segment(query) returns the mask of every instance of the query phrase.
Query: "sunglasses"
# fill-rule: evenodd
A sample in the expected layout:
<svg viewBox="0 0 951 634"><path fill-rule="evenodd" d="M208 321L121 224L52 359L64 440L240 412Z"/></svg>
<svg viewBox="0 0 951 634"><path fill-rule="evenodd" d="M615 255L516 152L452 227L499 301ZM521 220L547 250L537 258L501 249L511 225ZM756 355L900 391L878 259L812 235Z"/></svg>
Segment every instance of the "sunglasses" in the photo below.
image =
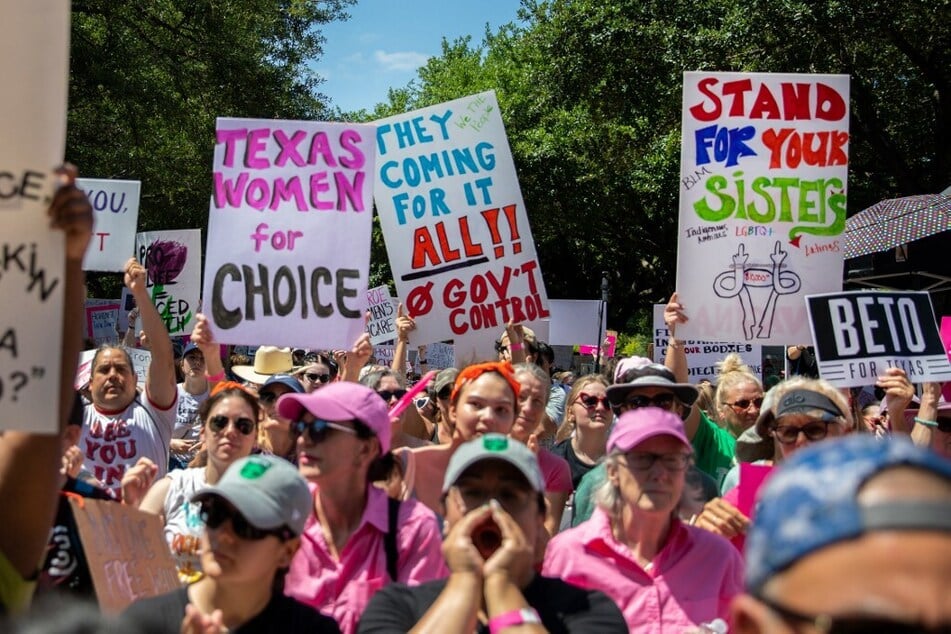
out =
<svg viewBox="0 0 951 634"><path fill-rule="evenodd" d="M633 395L626 398L623 405L626 409L637 409L652 406L667 410L671 410L676 399L672 393L662 393L651 397L643 395Z"/></svg>
<svg viewBox="0 0 951 634"><path fill-rule="evenodd" d="M600 402L604 409L610 409L610 402L606 396L596 396L581 392L578 397L576 402L581 402L586 409L595 409Z"/></svg>
<svg viewBox="0 0 951 634"><path fill-rule="evenodd" d="M261 529L254 526L238 511L229 505L213 498L201 502L200 515L202 521L208 529L214 530L220 528L226 520L230 520L233 533L242 540L257 541L273 535L282 541L292 538L293 534L287 527L276 529Z"/></svg>
<svg viewBox="0 0 951 634"><path fill-rule="evenodd" d="M761 396L753 399L744 399L738 400L732 403L723 402L736 410L748 410L751 405L755 405L756 409L760 409L764 400Z"/></svg>
<svg viewBox="0 0 951 634"><path fill-rule="evenodd" d="M873 632L886 632L890 634L951 634L951 623L946 623L933 626L905 621L896 621L883 616L854 616L836 617L828 615L812 615L799 612L759 595L758 598L761 602L785 620L810 625L823 634L865 634Z"/></svg>
<svg viewBox="0 0 951 634"><path fill-rule="evenodd" d="M388 403L392 398L400 399L407 393L407 389L402 389L391 390L380 390L376 393Z"/></svg>
<svg viewBox="0 0 951 634"><path fill-rule="evenodd" d="M252 434L255 428L255 423L252 419L244 417L234 420L224 415L218 415L208 418L208 425L210 430L215 433L219 433L226 429L230 422L242 435L248 436Z"/></svg>
<svg viewBox="0 0 951 634"><path fill-rule="evenodd" d="M320 382L321 383L327 383L330 379L330 374L328 373L321 374L313 373L306 373L302 376L312 383Z"/></svg>
<svg viewBox="0 0 951 634"><path fill-rule="evenodd" d="M498 353L503 353L509 350L508 346L496 340L495 345L495 351Z"/></svg>
<svg viewBox="0 0 951 634"><path fill-rule="evenodd" d="M801 432L810 441L818 441L824 439L827 435L829 422L819 421L814 421L800 427L789 425L780 425L773 427L772 431L774 437L784 444L791 444L796 442Z"/></svg>
<svg viewBox="0 0 951 634"><path fill-rule="evenodd" d="M323 442L329 434L330 430L335 430L354 435L358 435L355 429L328 421L317 419L310 422L298 421L291 424L291 430L296 436L300 436L306 432L311 443L316 444Z"/></svg>
<svg viewBox="0 0 951 634"><path fill-rule="evenodd" d="M625 454L628 467L633 470L644 471L649 471L658 460L665 470L672 472L677 472L685 470L690 463L691 455L686 453L680 452L662 454L647 452L629 452Z"/></svg>
<svg viewBox="0 0 951 634"><path fill-rule="evenodd" d="M443 388L437 393L437 398L443 400L448 400L451 396L452 391L453 387L452 385L448 385Z"/></svg>

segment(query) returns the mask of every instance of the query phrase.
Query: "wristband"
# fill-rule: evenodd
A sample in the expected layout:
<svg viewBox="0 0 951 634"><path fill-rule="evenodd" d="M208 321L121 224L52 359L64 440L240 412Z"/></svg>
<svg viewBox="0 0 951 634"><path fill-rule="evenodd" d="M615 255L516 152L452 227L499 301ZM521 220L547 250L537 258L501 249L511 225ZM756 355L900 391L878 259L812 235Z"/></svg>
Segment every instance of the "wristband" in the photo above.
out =
<svg viewBox="0 0 951 634"><path fill-rule="evenodd" d="M526 624L542 624L540 616L534 608L529 607L515 610L501 614L490 619L488 623L490 634L497 634L506 628Z"/></svg>
<svg viewBox="0 0 951 634"><path fill-rule="evenodd" d="M225 376L224 370L221 370L220 372L214 375L205 374L206 379L213 382L217 382L223 380Z"/></svg>
<svg viewBox="0 0 951 634"><path fill-rule="evenodd" d="M516 343L511 343L509 346L509 350L512 351L522 350L524 346L523 345L522 343L518 342Z"/></svg>
<svg viewBox="0 0 951 634"><path fill-rule="evenodd" d="M935 421L931 421L917 417L914 417L914 422L928 427L937 428L939 424Z"/></svg>

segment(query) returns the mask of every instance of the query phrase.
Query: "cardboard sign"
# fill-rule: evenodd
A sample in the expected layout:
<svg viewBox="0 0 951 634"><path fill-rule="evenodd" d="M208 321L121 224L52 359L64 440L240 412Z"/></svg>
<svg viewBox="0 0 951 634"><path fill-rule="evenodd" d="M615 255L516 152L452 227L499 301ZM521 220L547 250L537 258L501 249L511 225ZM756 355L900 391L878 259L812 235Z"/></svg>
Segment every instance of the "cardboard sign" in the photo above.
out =
<svg viewBox="0 0 951 634"><path fill-rule="evenodd" d="M147 270L146 284L149 294L161 317L170 336L185 336L190 334L193 328L195 315L199 309L201 286L201 240L200 229L188 230L144 232L135 235L135 250L137 259Z"/></svg>
<svg viewBox="0 0 951 634"><path fill-rule="evenodd" d="M85 307L86 325L86 336L93 339L99 345L117 341L118 336L116 328L120 304L112 300L87 299Z"/></svg>
<svg viewBox="0 0 951 634"><path fill-rule="evenodd" d="M784 345L808 342L809 333L803 297L842 289L843 245L841 237L846 220L849 125L849 76L691 72L684 74L677 290L691 320L678 328L678 335L690 339Z"/></svg>
<svg viewBox="0 0 951 634"><path fill-rule="evenodd" d="M203 301L218 340L222 343L348 349L364 330L365 295L368 284L372 211L371 187L374 168L374 127L369 125L299 121L280 121L218 118L216 132L213 195L210 205Z"/></svg>
<svg viewBox="0 0 951 634"><path fill-rule="evenodd" d="M114 502L89 499L77 499L72 496L69 500L93 582L100 609L107 614L118 614L135 600L154 596L178 589L180 585L175 565L165 539L163 523L159 516Z"/></svg>
<svg viewBox="0 0 951 634"><path fill-rule="evenodd" d="M495 94L491 91L377 121L377 165L374 194L397 292L417 327L409 336L414 346L439 341L464 339L479 344L484 354L492 352L491 343L510 319L533 327L549 317L548 301L520 189Z"/></svg>
<svg viewBox="0 0 951 634"><path fill-rule="evenodd" d="M128 259L133 256L139 206L141 183L136 181L97 179L77 179L77 186L85 192L94 210L94 228L93 235L83 261L83 270L96 271L111 271L122 272Z"/></svg>
<svg viewBox="0 0 951 634"><path fill-rule="evenodd" d="M684 340L684 350L687 359L689 381L695 383L704 378L716 384L718 372L718 365L726 355L734 352L740 355L743 360L757 376L762 376L762 346L751 343L728 343L693 340ZM670 337L669 332L663 318L665 304L655 304L653 308L654 341L653 352L653 361L664 364ZM678 335L681 326L678 324Z"/></svg>
<svg viewBox="0 0 951 634"><path fill-rule="evenodd" d="M951 365L939 334L929 294L925 292L899 291L854 291L806 297L821 378L839 387L853 387L873 384L888 367L901 367L912 383L951 381Z"/></svg>
<svg viewBox="0 0 951 634"><path fill-rule="evenodd" d="M0 262L0 366L0 429L14 429L42 433L58 433L59 426L58 395L62 354L63 298L65 256L63 232L51 230L47 210L52 199L55 180L51 170L62 163L65 143L70 24L70 4L63 0L47 0L32 2L0 2L0 74L5 88L0 103L0 171L3 175L3 193L0 202L0 251L5 255Z"/></svg>
<svg viewBox="0 0 951 634"><path fill-rule="evenodd" d="M387 286L383 285L369 290L366 293L368 309L371 315L366 327L367 331L370 335L370 344L376 345L396 339L396 320L398 304L392 297Z"/></svg>
<svg viewBox="0 0 951 634"><path fill-rule="evenodd" d="M443 369L455 366L454 345L437 342L426 345L426 351L427 369Z"/></svg>

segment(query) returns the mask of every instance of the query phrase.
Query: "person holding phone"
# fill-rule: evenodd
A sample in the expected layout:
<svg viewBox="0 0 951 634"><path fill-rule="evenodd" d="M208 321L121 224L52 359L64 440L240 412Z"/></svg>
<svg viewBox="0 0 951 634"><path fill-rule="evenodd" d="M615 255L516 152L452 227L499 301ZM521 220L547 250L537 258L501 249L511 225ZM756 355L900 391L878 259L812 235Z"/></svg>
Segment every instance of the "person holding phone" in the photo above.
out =
<svg viewBox="0 0 951 634"><path fill-rule="evenodd" d="M543 553L545 509L544 484L535 454L521 443L502 434L488 433L460 445L451 457L443 479L441 503L448 530L442 549L450 572L450 577L412 587L402 584L391 584L374 595L361 618L359 633L406 632L498 632L517 626L520 632L627 632L625 622L617 606L602 592L584 590L557 579L535 573Z"/></svg>

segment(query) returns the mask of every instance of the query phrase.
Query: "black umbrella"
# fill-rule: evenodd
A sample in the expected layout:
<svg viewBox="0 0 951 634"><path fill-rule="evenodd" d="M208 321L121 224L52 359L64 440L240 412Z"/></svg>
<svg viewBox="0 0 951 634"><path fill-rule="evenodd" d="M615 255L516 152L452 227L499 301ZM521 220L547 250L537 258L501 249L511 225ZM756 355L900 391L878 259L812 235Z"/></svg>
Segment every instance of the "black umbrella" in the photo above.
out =
<svg viewBox="0 0 951 634"><path fill-rule="evenodd" d="M929 194L884 200L860 212L847 220L846 227L843 234L844 246L844 257L847 259L887 250L945 231L951 231L951 196L940 194Z"/></svg>

